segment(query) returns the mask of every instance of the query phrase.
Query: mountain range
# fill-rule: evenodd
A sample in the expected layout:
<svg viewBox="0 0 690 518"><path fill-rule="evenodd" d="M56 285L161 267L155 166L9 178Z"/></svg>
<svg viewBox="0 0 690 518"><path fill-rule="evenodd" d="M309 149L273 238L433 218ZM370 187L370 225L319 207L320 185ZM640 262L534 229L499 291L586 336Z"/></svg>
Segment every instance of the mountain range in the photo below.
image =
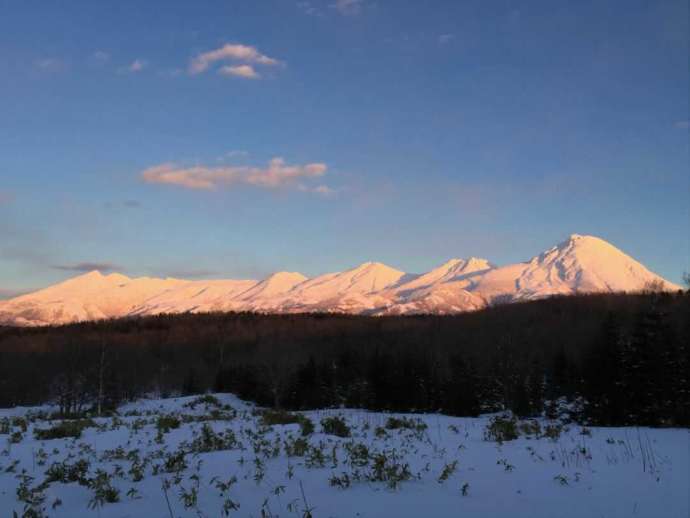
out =
<svg viewBox="0 0 690 518"><path fill-rule="evenodd" d="M333 312L374 315L399 314L447 314L480 309L493 304L535 299L555 295L598 292L634 292L652 287L670 291L681 287L660 277L609 243L597 237L573 234L565 241L525 262L499 267L482 258L452 259L425 274L409 274L378 262L368 262L346 271L326 274L310 278L296 272L277 272L262 280L185 280L173 278L131 278L118 273L104 274L93 271L38 291L0 302L0 324L24 326L51 325L110 318L168 313L226 311L252 311L268 313Z"/></svg>

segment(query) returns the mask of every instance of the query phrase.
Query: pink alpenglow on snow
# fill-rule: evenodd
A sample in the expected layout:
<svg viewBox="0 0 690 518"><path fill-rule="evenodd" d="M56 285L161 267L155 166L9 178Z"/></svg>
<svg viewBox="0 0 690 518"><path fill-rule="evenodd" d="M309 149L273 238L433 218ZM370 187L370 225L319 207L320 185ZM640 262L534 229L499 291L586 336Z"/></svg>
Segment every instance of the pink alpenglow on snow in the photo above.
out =
<svg viewBox="0 0 690 518"><path fill-rule="evenodd" d="M45 289L0 302L0 323L15 325L43 325L136 315L152 315L164 313L227 311L254 311L280 313L313 312L337 312L374 315L393 314L447 314L481 309L497 301L530 300L555 295L608 292L635 292L651 288L675 292L680 287L663 279L612 245L599 238L574 234L565 241L525 262L499 267L481 258L453 259L424 274L409 274L380 263L368 262L347 271L326 274L311 278L295 272L278 272L262 280L192 280L144 278L130 278L120 274L103 275L96 271L82 275ZM210 188L220 183L247 182L265 186L277 186L302 176L319 176L325 172L325 166L314 164L302 167L285 167L282 161L273 161L268 170L225 169L209 170L197 168L149 170L147 180L178 184L192 188Z"/></svg>

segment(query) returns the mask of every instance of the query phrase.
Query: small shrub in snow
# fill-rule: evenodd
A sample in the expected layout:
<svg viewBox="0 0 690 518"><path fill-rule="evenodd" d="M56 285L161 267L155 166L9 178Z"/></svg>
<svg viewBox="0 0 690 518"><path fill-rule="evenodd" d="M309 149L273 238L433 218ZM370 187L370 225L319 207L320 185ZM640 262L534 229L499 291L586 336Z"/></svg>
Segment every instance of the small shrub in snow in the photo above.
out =
<svg viewBox="0 0 690 518"><path fill-rule="evenodd" d="M537 420L528 420L520 423L519 426L519 431L524 435L529 436L533 436L537 439L541 434L542 430L540 424Z"/></svg>
<svg viewBox="0 0 690 518"><path fill-rule="evenodd" d="M266 409L261 414L261 423L266 426L283 425L298 423L299 421L299 415L279 409Z"/></svg>
<svg viewBox="0 0 690 518"><path fill-rule="evenodd" d="M314 432L314 423L306 416L277 409L267 409L261 415L261 423L266 426L294 424L299 424L303 436L307 436Z"/></svg>
<svg viewBox="0 0 690 518"><path fill-rule="evenodd" d="M385 482L390 489L395 489L404 481L412 479L412 474L409 468L409 464L401 462L401 458L393 451L379 452L372 455L372 463L370 472L368 474L368 480L372 482Z"/></svg>
<svg viewBox="0 0 690 518"><path fill-rule="evenodd" d="M485 440L498 442L500 443L517 439L519 435L516 417L496 416L491 419L485 429L484 436Z"/></svg>
<svg viewBox="0 0 690 518"><path fill-rule="evenodd" d="M185 459L185 452L178 452L174 454L169 454L165 459L163 466L164 471L168 473L175 473L184 471L187 467L187 463Z"/></svg>
<svg viewBox="0 0 690 518"><path fill-rule="evenodd" d="M455 460L450 463L445 464L445 465L437 481L440 483L442 483L449 479L448 478L454 474L457 469L458 460Z"/></svg>
<svg viewBox="0 0 690 518"><path fill-rule="evenodd" d="M63 421L53 427L46 429L34 429L34 435L37 440L47 440L67 438L80 438L84 429L91 427L96 427L96 423L90 419L81 419L77 420Z"/></svg>
<svg viewBox="0 0 690 518"><path fill-rule="evenodd" d="M233 431L227 430L221 433L217 433L205 422L199 436L195 438L191 445L192 451L198 453L237 449L240 445Z"/></svg>
<svg viewBox="0 0 690 518"><path fill-rule="evenodd" d="M296 439L289 439L284 442L284 448L286 453L288 457L302 457L308 452L309 444L307 440L303 438L298 438Z"/></svg>
<svg viewBox="0 0 690 518"><path fill-rule="evenodd" d="M18 466L20 462L18 459L14 459L16 460L11 461L8 466L4 468L3 472L6 473L14 473L17 466Z"/></svg>
<svg viewBox="0 0 690 518"><path fill-rule="evenodd" d="M28 427L28 423L26 419L22 417L13 417L11 420L11 424L12 426L21 428L21 431L25 433L27 431Z"/></svg>
<svg viewBox="0 0 690 518"><path fill-rule="evenodd" d="M350 437L351 433L350 428L345 421L342 416L336 416L332 417L325 418L321 420L321 425L324 433L337 436L343 438Z"/></svg>
<svg viewBox="0 0 690 518"><path fill-rule="evenodd" d="M110 477L108 473L102 470L98 470L95 477L90 480L89 486L95 494L88 504L89 508L95 509L102 506L107 503L116 503L121 499L119 498L120 491L111 485Z"/></svg>
<svg viewBox="0 0 690 518"><path fill-rule="evenodd" d="M323 450L324 445L321 443L317 446L310 445L307 452L305 460L305 466L309 468L321 468L325 467L326 461L326 457Z"/></svg>
<svg viewBox="0 0 690 518"><path fill-rule="evenodd" d="M351 466L356 467L361 467L366 466L369 462L369 450L366 444L360 443L345 443L345 449L348 455L348 462Z"/></svg>
<svg viewBox="0 0 690 518"><path fill-rule="evenodd" d="M554 441L558 440L563 430L562 426L550 424L545 427L541 436L550 439Z"/></svg>
<svg viewBox="0 0 690 518"><path fill-rule="evenodd" d="M144 478L147 461L141 462L138 458L133 461L131 466L128 472L133 482L140 482Z"/></svg>
<svg viewBox="0 0 690 518"><path fill-rule="evenodd" d="M45 471L46 482L77 483L84 486L89 486L88 472L90 467L89 461L85 459L80 459L71 464L66 461L59 463L54 463Z"/></svg>
<svg viewBox="0 0 690 518"><path fill-rule="evenodd" d="M329 478L329 482L330 486L335 487L342 489L348 489L351 485L351 478L346 472L342 472L341 476L337 476L334 474Z"/></svg>
<svg viewBox="0 0 690 518"><path fill-rule="evenodd" d="M554 476L554 480L560 484L560 485L564 485L564 486L569 484L567 476L561 474Z"/></svg>
<svg viewBox="0 0 690 518"><path fill-rule="evenodd" d="M24 473L19 476L20 483L16 490L17 500L24 503L22 518L43 518L45 516L45 509L43 505L46 498L45 491L48 485L44 483L34 487L30 486L34 478ZM18 516L15 512L14 516Z"/></svg>
<svg viewBox="0 0 690 518"><path fill-rule="evenodd" d="M193 484L191 488L187 489L183 486L180 487L179 495L182 503L185 509L189 510L197 507L198 502L199 482L199 478L197 475L193 475L189 478L192 478Z"/></svg>
<svg viewBox="0 0 690 518"><path fill-rule="evenodd" d="M399 418L393 417L389 417L386 423L385 428L389 430L407 429L420 432L427 429L427 425L419 419L414 419L405 417Z"/></svg>
<svg viewBox="0 0 690 518"><path fill-rule="evenodd" d="M221 408L223 406L216 396L209 394L205 394L207 395L200 396L189 402L183 405L185 407L194 409L199 405L204 405L206 408L211 407Z"/></svg>
<svg viewBox="0 0 690 518"><path fill-rule="evenodd" d="M315 428L314 423L310 419L305 416L299 415L300 419L299 421L301 432L303 436L309 436L314 432Z"/></svg>
<svg viewBox="0 0 690 518"><path fill-rule="evenodd" d="M177 417L173 415L162 415L157 418L156 424L156 428L159 432L164 433L168 433L170 430L180 428L181 420Z"/></svg>

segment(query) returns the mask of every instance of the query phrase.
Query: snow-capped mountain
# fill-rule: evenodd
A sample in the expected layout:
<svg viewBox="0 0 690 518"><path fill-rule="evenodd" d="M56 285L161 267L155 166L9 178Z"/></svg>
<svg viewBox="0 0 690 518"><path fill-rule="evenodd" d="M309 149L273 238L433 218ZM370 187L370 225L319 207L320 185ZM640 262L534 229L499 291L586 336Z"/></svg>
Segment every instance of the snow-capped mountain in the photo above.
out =
<svg viewBox="0 0 690 518"><path fill-rule="evenodd" d="M177 279L131 278L115 273L106 276L94 271L38 291L9 300L0 302L0 323L12 325L42 325L127 316L169 313L221 311L299 312L339 312L374 315L424 313L446 314L480 309L498 301L528 300L552 295L591 292L639 291L653 284L665 290L676 290L681 288L665 280L602 239L574 234L565 241L526 262L499 267L481 258L453 259L422 275L408 274L380 263L368 262L347 271L325 274L310 279L299 273L277 272L262 280L210 280L190 281Z"/></svg>

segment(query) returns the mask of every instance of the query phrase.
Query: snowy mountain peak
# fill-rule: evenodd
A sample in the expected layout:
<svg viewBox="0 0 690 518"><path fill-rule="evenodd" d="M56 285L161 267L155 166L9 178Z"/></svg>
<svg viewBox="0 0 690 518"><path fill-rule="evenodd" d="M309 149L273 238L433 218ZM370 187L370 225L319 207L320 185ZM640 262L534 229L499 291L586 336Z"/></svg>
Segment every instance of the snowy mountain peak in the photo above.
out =
<svg viewBox="0 0 690 518"><path fill-rule="evenodd" d="M88 272L67 280L62 284L69 283L75 285L87 285L95 283L101 283L107 277L98 270L94 270L89 272Z"/></svg>
<svg viewBox="0 0 690 518"><path fill-rule="evenodd" d="M353 285L360 285L366 288L369 284L371 288L366 291L374 291L382 289L396 282L406 273L379 262L366 262L355 268L341 274L352 281Z"/></svg>
<svg viewBox="0 0 690 518"><path fill-rule="evenodd" d="M398 292L408 292L419 288L423 288L458 279L471 274L491 269L493 266L488 260L474 257L466 259L455 258L450 260L436 268L409 281L402 284L398 288Z"/></svg>
<svg viewBox="0 0 690 518"><path fill-rule="evenodd" d="M596 236L576 234L571 234L568 238L551 249L566 250L572 251L577 249L581 250L586 249L591 253L600 253L613 250L620 252L618 249L606 241Z"/></svg>
<svg viewBox="0 0 690 518"><path fill-rule="evenodd" d="M303 282L309 278L298 272L292 272L282 271L280 272L276 272L268 276L264 281L274 283L294 283Z"/></svg>
<svg viewBox="0 0 690 518"><path fill-rule="evenodd" d="M525 262L499 267L482 258L452 259L424 274L410 275L379 262L366 262L349 270L321 275L310 279L297 272L277 272L262 280L208 280L188 281L176 279L130 278L117 273L105 275L98 271L92 271L36 292L0 302L0 324L25 325L59 324L77 321L133 315L188 312L229 311L295 312L314 311L378 314L431 313L443 314L479 309L500 300L527 300L551 295L590 292L637 291L645 289L653 283L657 289L676 290L681 288L663 279L606 241L593 236L573 234L566 240Z"/></svg>
<svg viewBox="0 0 690 518"><path fill-rule="evenodd" d="M114 286L132 281L128 277L117 273L112 273L108 275L103 275L99 270L93 270L44 289L23 296L31 298L37 296L45 296L52 297L56 294L67 296L77 297L83 294L96 292Z"/></svg>
<svg viewBox="0 0 690 518"><path fill-rule="evenodd" d="M474 271L492 268L494 266L487 260L482 258L472 257L474 256L465 259L461 258L455 258L448 261L430 272L446 272L469 273Z"/></svg>
<svg viewBox="0 0 690 518"><path fill-rule="evenodd" d="M264 298L281 294L288 292L300 284L308 280L308 278L300 273L296 272L277 272L270 275L262 281L258 283L242 294L242 300L252 300L256 298Z"/></svg>
<svg viewBox="0 0 690 518"><path fill-rule="evenodd" d="M391 272L398 273L403 273L383 263L379 262L370 262L365 262L354 268L348 271L355 272L363 272L381 274L386 274Z"/></svg>
<svg viewBox="0 0 690 518"><path fill-rule="evenodd" d="M668 290L676 290L680 287L663 279L623 252L603 239L593 236L573 234L565 241L533 258L517 281L520 288L528 294L528 299L555 293L614 291L634 291L643 289L651 283L656 283Z"/></svg>
<svg viewBox="0 0 690 518"><path fill-rule="evenodd" d="M474 257L471 257L466 260L463 270L464 273L469 273L477 271L490 269L494 267L494 265L486 259Z"/></svg>
<svg viewBox="0 0 690 518"><path fill-rule="evenodd" d="M467 261L464 259L458 258L452 258L436 268L432 271L438 270L447 271L454 269L458 267L462 267Z"/></svg>
<svg viewBox="0 0 690 518"><path fill-rule="evenodd" d="M126 282L130 282L132 279L122 274L116 273L112 273L105 276L103 277L110 281L120 283Z"/></svg>

